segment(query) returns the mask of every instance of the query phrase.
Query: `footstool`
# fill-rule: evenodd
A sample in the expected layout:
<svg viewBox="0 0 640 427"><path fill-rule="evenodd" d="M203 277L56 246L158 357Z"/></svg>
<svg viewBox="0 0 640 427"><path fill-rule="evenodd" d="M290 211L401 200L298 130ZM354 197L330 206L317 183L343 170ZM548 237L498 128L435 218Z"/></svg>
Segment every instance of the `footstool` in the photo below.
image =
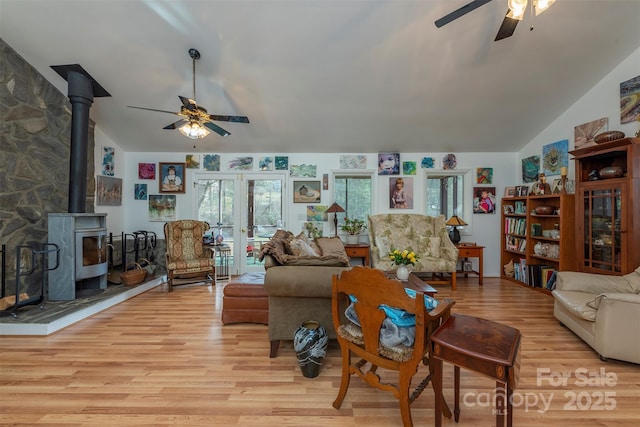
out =
<svg viewBox="0 0 640 427"><path fill-rule="evenodd" d="M246 273L230 280L223 290L223 299L222 320L223 324L240 323L253 323L268 324L268 315L269 311L268 296L264 288L265 272L257 272L255 273Z"/></svg>

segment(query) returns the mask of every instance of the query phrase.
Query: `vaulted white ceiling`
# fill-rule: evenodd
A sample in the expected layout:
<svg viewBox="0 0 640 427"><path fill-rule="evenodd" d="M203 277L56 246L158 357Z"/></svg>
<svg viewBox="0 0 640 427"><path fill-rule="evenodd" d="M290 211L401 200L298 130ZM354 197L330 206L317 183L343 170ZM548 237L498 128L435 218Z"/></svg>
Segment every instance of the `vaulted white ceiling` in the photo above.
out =
<svg viewBox="0 0 640 427"><path fill-rule="evenodd" d="M507 9L507 0L494 0L438 30L434 21L471 0L376 1L336 0L236 0L228 1L0 0L0 36L66 95L67 83L49 66L80 63L113 97L95 99L90 114L102 131L126 151L165 152L341 152L518 151L640 45L640 0L558 0L548 11L534 18L529 11L511 38L493 42ZM170 114L130 109L128 105L179 111L179 96L192 97L192 63L187 51L194 46L203 55L196 65L197 102L212 114L249 116L251 124L217 123L233 134L223 139L214 133L195 142L164 126L180 118Z"/></svg>

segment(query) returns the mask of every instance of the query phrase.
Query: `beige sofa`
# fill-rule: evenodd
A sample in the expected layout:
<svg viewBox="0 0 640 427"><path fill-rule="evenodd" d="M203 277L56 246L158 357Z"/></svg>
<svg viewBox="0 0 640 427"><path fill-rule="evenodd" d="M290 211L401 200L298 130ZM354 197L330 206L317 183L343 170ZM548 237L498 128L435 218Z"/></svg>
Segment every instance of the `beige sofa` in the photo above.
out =
<svg viewBox="0 0 640 427"><path fill-rule="evenodd" d="M640 267L631 273L623 276L612 276L575 272L561 272L557 274L556 288L552 293L555 299L554 314L557 319L593 348L603 361L609 358L636 363L640 363L640 334L637 329L640 324Z"/></svg>
<svg viewBox="0 0 640 427"><path fill-rule="evenodd" d="M393 249L402 250L406 249L413 250L420 258L412 270L416 272L429 273L436 276L428 280L428 284L438 284L442 283L451 284L452 290L456 290L456 269L458 258L458 249L450 240L448 232L443 215L435 217L419 214L375 214L368 217L369 225L368 229L370 241L372 266L382 270L395 270L396 266L392 265L387 254Z"/></svg>
<svg viewBox="0 0 640 427"><path fill-rule="evenodd" d="M263 245L259 258L265 262L265 279L264 284L269 300L268 336L271 344L270 357L276 357L281 340L293 340L294 334L303 321L316 320L326 329L329 338L336 338L331 312L332 282L334 275L350 268L349 258L340 239L327 237L311 240L301 235L295 236L287 231L279 230L270 241ZM303 245L298 240L305 240L314 252L305 254L308 248L300 249Z"/></svg>

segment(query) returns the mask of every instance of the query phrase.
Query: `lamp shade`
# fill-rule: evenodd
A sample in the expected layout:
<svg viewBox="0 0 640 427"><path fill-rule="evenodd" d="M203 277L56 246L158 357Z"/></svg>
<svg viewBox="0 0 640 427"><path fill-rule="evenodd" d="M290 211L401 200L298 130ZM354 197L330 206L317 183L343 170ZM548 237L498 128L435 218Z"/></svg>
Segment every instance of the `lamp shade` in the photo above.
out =
<svg viewBox="0 0 640 427"><path fill-rule="evenodd" d="M196 121L189 121L189 122L180 127L179 130L182 134L192 139L198 139L203 138L211 132Z"/></svg>
<svg viewBox="0 0 640 427"><path fill-rule="evenodd" d="M446 225L449 226L455 226L453 227L460 226L464 226L468 225L466 222L456 215L454 215L446 221Z"/></svg>
<svg viewBox="0 0 640 427"><path fill-rule="evenodd" d="M345 210L338 204L334 202L326 211L328 213L334 213L341 212L345 212Z"/></svg>

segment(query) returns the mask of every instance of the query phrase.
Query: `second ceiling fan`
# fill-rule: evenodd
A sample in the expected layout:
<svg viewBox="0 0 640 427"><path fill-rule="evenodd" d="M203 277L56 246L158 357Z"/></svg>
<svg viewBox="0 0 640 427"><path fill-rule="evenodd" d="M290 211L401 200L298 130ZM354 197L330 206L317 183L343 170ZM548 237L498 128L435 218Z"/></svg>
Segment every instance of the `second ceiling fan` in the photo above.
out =
<svg viewBox="0 0 640 427"><path fill-rule="evenodd" d="M528 0L508 0L508 8L507 12L494 41L497 41L512 36L519 21L523 19L524 13L526 9ZM439 28L490 2L492 0L474 0L469 3L435 21L435 25ZM556 1L554 0L532 0L532 6L535 10L535 14L537 15L543 12Z"/></svg>
<svg viewBox="0 0 640 427"><path fill-rule="evenodd" d="M224 137L231 133L212 122L215 121L221 121L241 123L249 123L248 117L244 116L212 115L208 114L206 109L196 104L195 75L195 61L200 58L200 54L198 50L191 48L188 52L193 61L193 99L179 96L182 105L179 112L155 109L142 107L129 106L127 107L132 108L167 113L182 116L183 118L162 128L165 129L177 129L186 136L193 139L197 139L205 137L211 130Z"/></svg>

